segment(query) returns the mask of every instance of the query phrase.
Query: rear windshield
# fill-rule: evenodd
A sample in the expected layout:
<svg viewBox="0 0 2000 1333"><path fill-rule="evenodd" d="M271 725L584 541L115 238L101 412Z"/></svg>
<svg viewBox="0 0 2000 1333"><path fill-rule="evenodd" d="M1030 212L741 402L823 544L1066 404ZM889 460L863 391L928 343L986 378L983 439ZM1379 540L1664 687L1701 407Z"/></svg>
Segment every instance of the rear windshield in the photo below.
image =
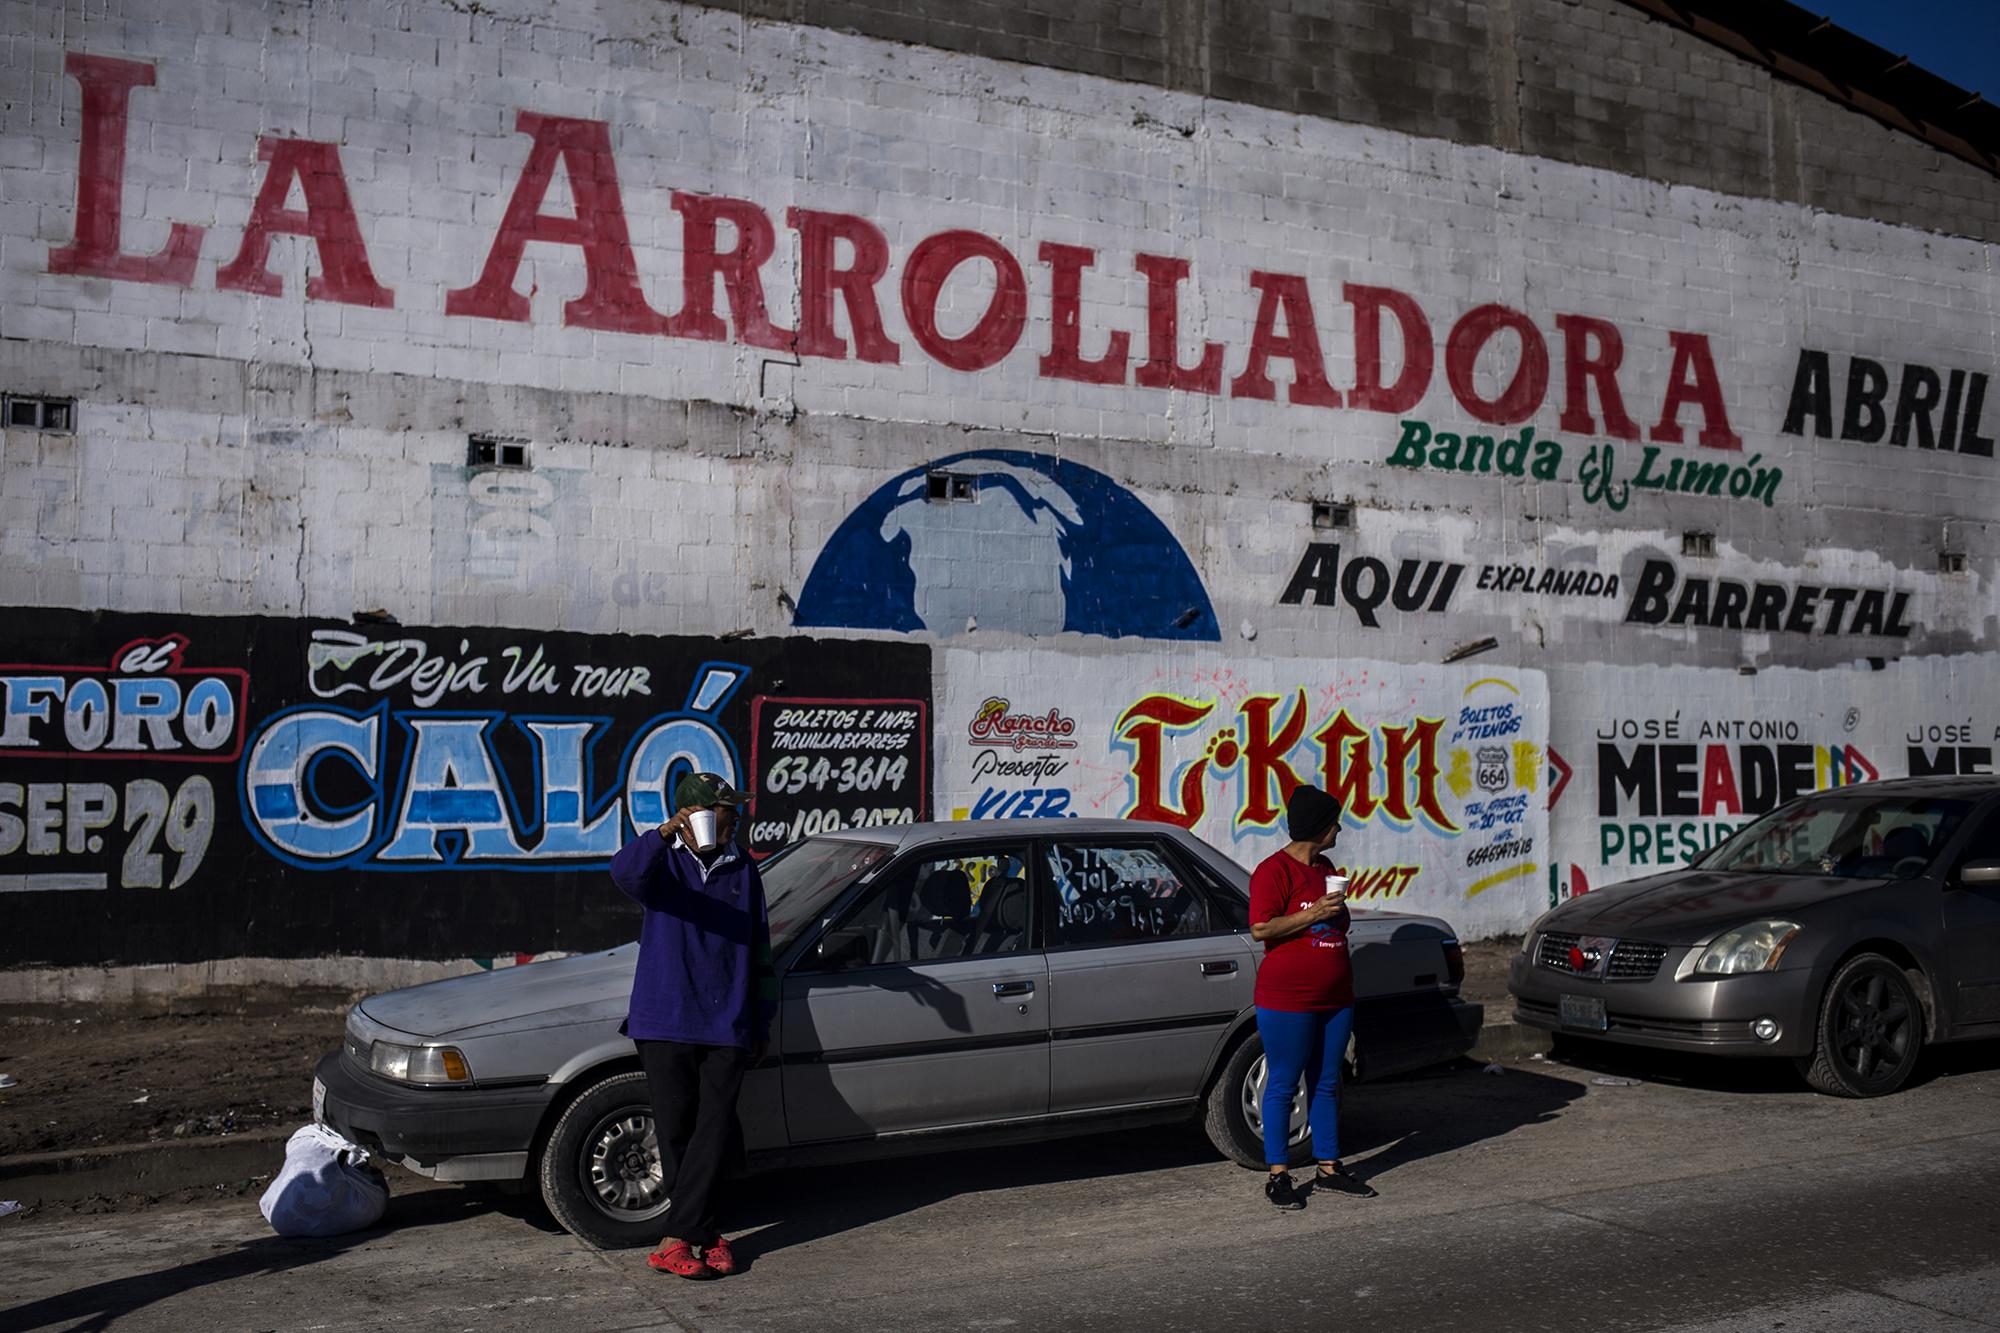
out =
<svg viewBox="0 0 2000 1333"><path fill-rule="evenodd" d="M1705 870L1862 878L1905 879L1922 874L1956 830L1970 806L1968 801L1943 798L1872 797L1858 793L1827 793L1776 810L1738 833L1698 864Z"/></svg>
<svg viewBox="0 0 2000 1333"><path fill-rule="evenodd" d="M766 896L773 950L780 950L850 885L889 856L891 848L882 844L817 836L795 843L758 866Z"/></svg>

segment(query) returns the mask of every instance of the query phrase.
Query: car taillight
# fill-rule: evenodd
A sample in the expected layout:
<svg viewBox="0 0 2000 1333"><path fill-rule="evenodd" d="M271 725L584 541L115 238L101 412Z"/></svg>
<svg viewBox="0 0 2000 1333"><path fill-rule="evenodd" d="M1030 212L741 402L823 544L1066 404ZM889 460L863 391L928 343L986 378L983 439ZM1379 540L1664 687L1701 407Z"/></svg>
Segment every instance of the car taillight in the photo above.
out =
<svg viewBox="0 0 2000 1333"><path fill-rule="evenodd" d="M1457 940L1446 940L1443 945L1449 982L1453 986L1459 985L1463 980L1465 973L1463 948Z"/></svg>

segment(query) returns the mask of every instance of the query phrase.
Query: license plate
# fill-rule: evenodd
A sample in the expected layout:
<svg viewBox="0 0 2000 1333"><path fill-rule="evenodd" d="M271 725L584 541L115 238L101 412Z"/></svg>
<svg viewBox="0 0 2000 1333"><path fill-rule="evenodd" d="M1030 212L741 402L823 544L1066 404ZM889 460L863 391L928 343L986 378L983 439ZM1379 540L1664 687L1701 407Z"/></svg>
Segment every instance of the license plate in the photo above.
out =
<svg viewBox="0 0 2000 1333"><path fill-rule="evenodd" d="M315 1124L324 1124L324 1108L326 1093L326 1088L323 1082L319 1077L315 1076L312 1088L312 1117Z"/></svg>
<svg viewBox="0 0 2000 1333"><path fill-rule="evenodd" d="M1562 1026L1597 1031L1607 1031L1608 1023L1604 1002L1599 998L1565 995L1559 997L1559 1016Z"/></svg>

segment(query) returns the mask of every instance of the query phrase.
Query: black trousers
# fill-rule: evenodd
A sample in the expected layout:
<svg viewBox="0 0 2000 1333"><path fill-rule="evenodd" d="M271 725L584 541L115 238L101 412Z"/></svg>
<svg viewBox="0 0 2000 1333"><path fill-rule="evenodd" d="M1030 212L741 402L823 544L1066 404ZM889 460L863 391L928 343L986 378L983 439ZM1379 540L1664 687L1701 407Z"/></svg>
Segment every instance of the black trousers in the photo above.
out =
<svg viewBox="0 0 2000 1333"><path fill-rule="evenodd" d="M719 1238L719 1185L740 1152L736 1107L743 1078L749 1064L749 1052L739 1047L698 1045L671 1041L640 1040L635 1042L647 1080L665 1186L671 1200L662 1233L701 1247Z"/></svg>

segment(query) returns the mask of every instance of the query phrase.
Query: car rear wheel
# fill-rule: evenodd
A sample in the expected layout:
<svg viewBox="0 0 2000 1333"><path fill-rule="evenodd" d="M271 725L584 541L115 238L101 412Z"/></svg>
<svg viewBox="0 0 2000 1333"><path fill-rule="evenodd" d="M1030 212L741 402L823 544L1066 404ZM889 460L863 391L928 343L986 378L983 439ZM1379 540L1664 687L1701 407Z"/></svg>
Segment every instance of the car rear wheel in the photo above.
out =
<svg viewBox="0 0 2000 1333"><path fill-rule="evenodd" d="M1261 1038L1253 1031L1234 1049L1211 1084L1204 1101L1204 1129L1217 1150L1244 1167L1265 1168L1261 1103L1267 1079L1267 1064ZM1301 1164L1310 1157L1308 1107L1302 1082L1291 1104L1288 1144L1291 1165Z"/></svg>
<svg viewBox="0 0 2000 1333"><path fill-rule="evenodd" d="M1823 996L1818 1017L1814 1054L1797 1062L1803 1076L1815 1089L1831 1095L1856 1098L1886 1095L1902 1087L1914 1069L1923 1043L1924 1014L1911 978L1893 961L1878 954L1860 954L1838 967Z"/></svg>
<svg viewBox="0 0 2000 1333"><path fill-rule="evenodd" d="M669 1203L661 1170L645 1076L637 1071L612 1075L588 1087L558 1117L542 1149L535 1173L545 1205L566 1230L598 1248L626 1248L654 1244Z"/></svg>

